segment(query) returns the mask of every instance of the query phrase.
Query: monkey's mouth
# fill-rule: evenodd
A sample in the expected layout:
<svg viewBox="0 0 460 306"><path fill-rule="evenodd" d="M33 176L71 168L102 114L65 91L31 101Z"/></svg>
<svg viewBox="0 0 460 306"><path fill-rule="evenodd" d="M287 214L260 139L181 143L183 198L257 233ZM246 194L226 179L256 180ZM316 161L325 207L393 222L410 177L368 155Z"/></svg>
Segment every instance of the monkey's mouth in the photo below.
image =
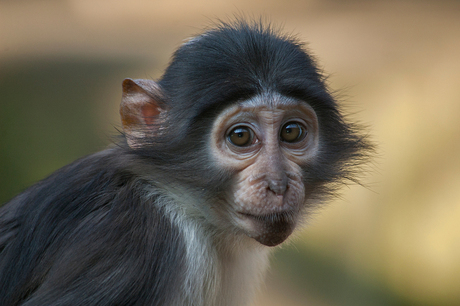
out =
<svg viewBox="0 0 460 306"><path fill-rule="evenodd" d="M243 229L247 235L262 244L268 246L275 246L281 243L287 239L293 231L297 222L296 221L296 212L279 212L260 215L256 215L248 213L239 213L240 217L243 222Z"/></svg>
<svg viewBox="0 0 460 306"><path fill-rule="evenodd" d="M248 213L240 213L240 216L241 215L248 218L254 219L261 222L266 222L266 223L283 221L288 219L292 219L294 214L293 212L282 212L278 213L273 213L261 215L257 215Z"/></svg>

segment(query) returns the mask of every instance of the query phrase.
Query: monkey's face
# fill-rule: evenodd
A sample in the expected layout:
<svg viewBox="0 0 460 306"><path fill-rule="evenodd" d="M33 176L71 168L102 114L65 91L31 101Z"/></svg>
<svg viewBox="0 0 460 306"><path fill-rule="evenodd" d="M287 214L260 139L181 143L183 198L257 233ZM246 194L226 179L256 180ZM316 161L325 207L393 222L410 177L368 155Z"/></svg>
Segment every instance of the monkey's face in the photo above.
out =
<svg viewBox="0 0 460 306"><path fill-rule="evenodd" d="M264 245L273 246L280 244L292 233L298 221L307 199L306 188L302 175L302 166L312 162L317 154L319 141L318 130L318 121L314 110L306 103L271 93L258 96L250 100L238 103L222 112L215 121L212 132L211 153L220 166L235 173L232 189L228 193L225 207L220 207L218 213L233 226Z"/></svg>

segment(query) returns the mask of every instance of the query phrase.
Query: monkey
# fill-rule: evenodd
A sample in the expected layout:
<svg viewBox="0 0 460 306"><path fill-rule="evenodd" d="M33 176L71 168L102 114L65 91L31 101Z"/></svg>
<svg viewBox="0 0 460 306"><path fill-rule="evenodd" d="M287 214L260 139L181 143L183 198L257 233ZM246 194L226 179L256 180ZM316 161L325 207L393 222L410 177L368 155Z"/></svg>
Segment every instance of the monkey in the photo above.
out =
<svg viewBox="0 0 460 306"><path fill-rule="evenodd" d="M238 20L220 23L182 44L174 53L169 65L160 79L125 79L122 84L122 99L120 107L122 130L119 141L100 152L82 158L60 169L15 197L0 209L0 305L215 305L219 306L248 305L262 282L271 250L285 241L306 220L313 210L335 194L341 185L357 181L356 175L372 150L372 145L357 125L347 121L326 84L326 78L300 40L261 22Z"/></svg>

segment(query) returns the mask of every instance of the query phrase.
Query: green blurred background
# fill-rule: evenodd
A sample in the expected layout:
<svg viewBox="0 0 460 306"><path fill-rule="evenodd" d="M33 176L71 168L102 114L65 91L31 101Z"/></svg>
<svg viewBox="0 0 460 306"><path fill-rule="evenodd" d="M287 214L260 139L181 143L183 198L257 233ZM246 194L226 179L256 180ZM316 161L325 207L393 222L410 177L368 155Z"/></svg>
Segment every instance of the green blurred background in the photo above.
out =
<svg viewBox="0 0 460 306"><path fill-rule="evenodd" d="M213 1L141 0L0 0L0 203L4 202L30 185L77 158L102 149L111 142L119 127L118 110L123 78L158 78L167 65L170 55L185 39L198 33L218 18L228 21L235 13L253 17L263 16L307 42L323 69L330 74L329 85L343 103L351 118L367 125L372 139L378 144L378 154L363 181L367 187L351 186L344 189L341 197L317 212L304 230L288 244L276 250L267 280L254 305L460 305L460 1L385 1L217 0Z"/></svg>

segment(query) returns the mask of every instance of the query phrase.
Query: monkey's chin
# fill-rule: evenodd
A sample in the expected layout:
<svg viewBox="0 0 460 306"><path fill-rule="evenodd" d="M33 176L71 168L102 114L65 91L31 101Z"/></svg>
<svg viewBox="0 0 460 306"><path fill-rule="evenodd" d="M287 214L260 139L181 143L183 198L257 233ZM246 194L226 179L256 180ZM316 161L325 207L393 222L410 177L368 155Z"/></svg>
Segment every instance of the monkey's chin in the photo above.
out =
<svg viewBox="0 0 460 306"><path fill-rule="evenodd" d="M254 215L246 213L239 213L239 223L246 235L254 239L263 245L272 247L278 245L286 240L293 232L296 223L293 217L287 214L276 213L265 215Z"/></svg>

